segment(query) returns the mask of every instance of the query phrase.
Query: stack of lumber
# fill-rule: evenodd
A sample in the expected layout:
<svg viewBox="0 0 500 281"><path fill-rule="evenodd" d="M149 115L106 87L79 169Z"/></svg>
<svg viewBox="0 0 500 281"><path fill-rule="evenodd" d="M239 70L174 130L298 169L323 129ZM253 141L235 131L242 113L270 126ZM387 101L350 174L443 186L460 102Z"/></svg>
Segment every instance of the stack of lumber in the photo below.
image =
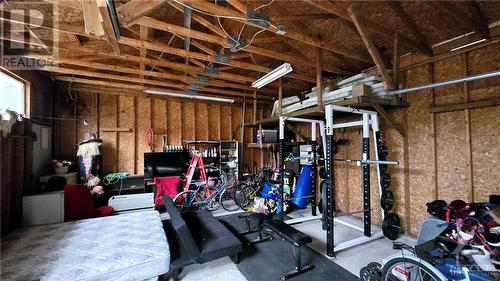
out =
<svg viewBox="0 0 500 281"><path fill-rule="evenodd" d="M340 81L336 84L338 89L331 89L330 87L326 87L323 91L323 103L326 104L341 100L349 99L353 97L353 90L354 90L355 94L354 96L367 95L371 95L380 98L384 98L388 96L385 86L380 76L369 75L364 73L360 73ZM308 99L301 100L296 96L290 97L283 100L283 115L317 105L317 90L315 86L309 93L305 95ZM277 108L277 100L275 103L275 108ZM372 89L368 91L362 89Z"/></svg>

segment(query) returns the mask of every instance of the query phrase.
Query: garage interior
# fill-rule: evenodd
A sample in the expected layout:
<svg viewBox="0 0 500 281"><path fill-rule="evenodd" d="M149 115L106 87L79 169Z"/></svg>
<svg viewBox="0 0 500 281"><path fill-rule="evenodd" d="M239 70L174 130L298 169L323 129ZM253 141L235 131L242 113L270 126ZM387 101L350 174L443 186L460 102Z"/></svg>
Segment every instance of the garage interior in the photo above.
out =
<svg viewBox="0 0 500 281"><path fill-rule="evenodd" d="M500 1L172 0L65 0L9 1L0 1L1 48L0 85L0 152L2 280L367 280L500 280Z"/></svg>

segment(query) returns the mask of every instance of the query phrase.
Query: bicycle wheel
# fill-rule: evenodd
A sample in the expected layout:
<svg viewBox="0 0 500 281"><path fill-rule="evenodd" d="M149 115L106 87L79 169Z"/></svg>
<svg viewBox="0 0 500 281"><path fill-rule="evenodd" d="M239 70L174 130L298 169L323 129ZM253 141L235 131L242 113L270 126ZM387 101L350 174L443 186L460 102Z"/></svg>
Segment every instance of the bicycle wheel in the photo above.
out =
<svg viewBox="0 0 500 281"><path fill-rule="evenodd" d="M233 189L226 189L220 196L220 202L224 210L225 209L227 211L235 211L239 209L241 207L236 203L235 198L235 194Z"/></svg>
<svg viewBox="0 0 500 281"><path fill-rule="evenodd" d="M417 281L447 281L443 274L426 262L419 262L418 260L419 258L414 259L407 257L398 257L390 260L383 266L382 271L383 272L382 279L384 281L410 281L408 280Z"/></svg>
<svg viewBox="0 0 500 281"><path fill-rule="evenodd" d="M215 196L209 199L210 200L206 206L206 209L209 211L215 211L219 209L221 205L220 197L219 196Z"/></svg>
<svg viewBox="0 0 500 281"><path fill-rule="evenodd" d="M194 190L188 190L180 193L175 196L173 200L174 203L181 213L188 210L191 209L196 209L200 207L203 200L200 194L198 193Z"/></svg>
<svg viewBox="0 0 500 281"><path fill-rule="evenodd" d="M248 185L244 185L246 186L243 186L240 194L236 197L238 201L237 202L242 209L246 211L247 211L252 207L254 203L254 199L256 196L257 191L256 193L255 187Z"/></svg>

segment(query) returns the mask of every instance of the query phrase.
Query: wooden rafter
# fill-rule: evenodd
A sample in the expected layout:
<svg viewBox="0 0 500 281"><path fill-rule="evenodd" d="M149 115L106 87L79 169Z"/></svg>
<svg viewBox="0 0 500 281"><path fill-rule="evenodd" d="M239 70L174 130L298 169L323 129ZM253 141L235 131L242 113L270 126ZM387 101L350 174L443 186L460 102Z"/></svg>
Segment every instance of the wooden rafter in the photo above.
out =
<svg viewBox="0 0 500 281"><path fill-rule="evenodd" d="M143 26L140 26L140 39L143 40L148 40L148 28ZM140 57L145 58L147 55L147 49L143 48L141 48L140 51ZM145 70L145 66L144 62L140 62L140 70L144 71ZM141 74L140 76L143 80L144 79L144 75Z"/></svg>
<svg viewBox="0 0 500 281"><path fill-rule="evenodd" d="M167 0L132 0L117 8L117 13L119 18L120 24L126 26L130 26L134 24L136 20L145 15L156 9L160 8L160 7L168 2Z"/></svg>
<svg viewBox="0 0 500 281"><path fill-rule="evenodd" d="M146 48L151 50L163 52L171 54L182 57L188 57L208 62L217 62L214 55L203 54L191 51L187 51L183 49L174 48L164 44L142 41L122 36L119 41L121 43L129 46L142 48ZM236 61L232 60L230 63L226 63L218 62L223 64L237 67L254 71L268 72L273 69L253 64ZM296 74L288 76L298 79L311 82L315 82L315 78L303 75Z"/></svg>
<svg viewBox="0 0 500 281"><path fill-rule="evenodd" d="M124 88L120 87L120 85L114 85L114 87L102 85L95 85L83 83L71 83L71 91L79 92L95 94L116 95L133 97L144 98L151 98L163 100L174 100L178 102L179 98L166 96L147 94L142 92L143 88L136 89ZM60 86L64 89L68 88L68 84L64 81L59 81ZM256 103L268 106L271 102L259 100ZM240 98L234 98L235 103L243 103L244 99ZM208 94L208 96L216 96L214 95ZM247 101L249 100L245 98Z"/></svg>
<svg viewBox="0 0 500 281"><path fill-rule="evenodd" d="M188 77L184 75L180 75L169 72L158 72L154 71L140 70L128 67L119 66L100 63L90 62L79 59L59 57L60 58L50 58L59 64L65 65L69 65L95 69L101 71L109 71L121 73L152 77L164 79L168 79L186 83L192 83L196 81L196 79ZM243 85L231 83L224 82L219 80L210 80L207 85L212 86L227 88L232 88L250 91L254 89L250 87ZM31 55L26 55L26 57L30 57L42 59L47 59L47 56Z"/></svg>
<svg viewBox="0 0 500 281"><path fill-rule="evenodd" d="M334 16L330 14L305 14L301 15L299 14L295 15L291 14L283 14L281 15L271 15L270 18L272 22L285 22L302 21L319 20L332 19Z"/></svg>
<svg viewBox="0 0 500 281"><path fill-rule="evenodd" d="M477 5L474 0L468 5L472 13L473 17L470 16L466 13L459 9L454 5L453 1L436 1L435 3L438 5L457 21L456 22L468 27L473 27L474 31L481 35L482 38L489 38L489 27Z"/></svg>
<svg viewBox="0 0 500 281"><path fill-rule="evenodd" d="M147 17L143 17L137 20L137 23L148 27L184 36L188 36L192 38L225 46L227 45L227 40L219 36L209 34L186 28ZM285 54L267 49L254 46L247 46L244 50L251 53L260 55L275 59L279 58L280 60L284 60L291 63L301 64L309 67L314 68L316 64L305 59L298 58L292 55ZM350 74L350 72L336 67L331 67L327 69L339 74ZM248 69L252 71L252 68Z"/></svg>
<svg viewBox="0 0 500 281"><path fill-rule="evenodd" d="M420 29L410 15L406 12L398 1L387 1L387 2L395 13L396 13L401 20L410 31L417 40L426 46L430 46L426 37L421 33Z"/></svg>
<svg viewBox="0 0 500 281"><path fill-rule="evenodd" d="M470 6L470 10L472 14L473 22L474 22L479 33L480 34L486 38L490 38L490 32L488 23L486 19L481 11L477 2L475 1L466 1L465 4Z"/></svg>
<svg viewBox="0 0 500 281"><path fill-rule="evenodd" d="M246 14L233 9L213 4L207 1L185 0L178 0L186 4L190 4L196 8L218 16L228 16L235 17L235 20L261 29L269 31L276 34L278 30L277 28L272 26L266 27L246 20L247 15ZM329 44L305 34L292 30L287 30L282 36L295 40L300 41L308 45L318 47L362 61L368 61L368 58L362 55L356 54L349 50Z"/></svg>
<svg viewBox="0 0 500 281"><path fill-rule="evenodd" d="M352 23L352 19L349 14L347 10L336 3L330 1L314 0L302 0L322 10L336 15ZM363 22L368 30L372 32L376 33L392 41L394 33L394 31L389 29L382 25L365 18L359 18L359 20ZM419 42L415 42L415 41L401 35L401 44L413 50L418 51L426 55L432 56L432 50L427 46Z"/></svg>
<svg viewBox="0 0 500 281"><path fill-rule="evenodd" d="M85 33L96 36L103 36L105 33L101 24L100 19L100 14L98 5L97 0L81 0L81 9L83 13L85 30Z"/></svg>
<svg viewBox="0 0 500 281"><path fill-rule="evenodd" d="M111 85L121 84L120 82L107 81L110 80L114 80L127 82L122 84L132 86L132 89L143 89L159 88L183 92L187 90L187 86L176 84L168 85L171 83L149 80L143 80L136 78L119 76L109 79L110 75L105 75L98 73L94 73L94 76L86 72L81 72L85 74L77 74L80 76L84 76L94 78L99 78L108 79L108 80L99 80L65 76L56 76L55 79L61 81L80 83L95 81L98 82L107 82ZM208 88L201 91L204 93L214 93L221 95L239 97L252 98L253 94L247 94L233 91ZM64 74L75 74L73 70L60 68L48 67L43 67L41 70ZM271 100L273 99L266 98L262 100ZM147 84L152 86L145 86L141 84ZM128 81L125 79L128 78Z"/></svg>
<svg viewBox="0 0 500 281"><path fill-rule="evenodd" d="M108 7L105 0L97 0L97 3L100 15L101 23L104 33L106 40L111 47L114 53L116 54L120 54L120 49L118 43L118 42L114 29Z"/></svg>
<svg viewBox="0 0 500 281"><path fill-rule="evenodd" d="M394 89L395 87L394 82L391 77L378 50L368 34L365 25L359 19L358 15L352 10L352 6L348 11L366 47L371 56L381 75L384 81L389 89Z"/></svg>
<svg viewBox="0 0 500 281"><path fill-rule="evenodd" d="M255 37L252 43L253 44L272 43L277 42L286 42L283 37L273 35L272 36L260 37Z"/></svg>

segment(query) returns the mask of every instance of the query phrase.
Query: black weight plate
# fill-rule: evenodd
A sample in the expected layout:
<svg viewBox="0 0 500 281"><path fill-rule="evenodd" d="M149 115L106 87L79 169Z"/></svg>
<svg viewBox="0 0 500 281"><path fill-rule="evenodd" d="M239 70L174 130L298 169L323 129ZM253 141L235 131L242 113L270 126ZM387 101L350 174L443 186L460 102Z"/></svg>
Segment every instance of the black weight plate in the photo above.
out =
<svg viewBox="0 0 500 281"><path fill-rule="evenodd" d="M384 190L389 188L391 184L392 180L390 175L386 173L384 173L381 178L381 185Z"/></svg>
<svg viewBox="0 0 500 281"><path fill-rule="evenodd" d="M394 196L392 192L390 191L384 191L382 194L380 202L381 206L383 210L388 212L389 211L393 208L394 204Z"/></svg>
<svg viewBox="0 0 500 281"><path fill-rule="evenodd" d="M381 145L379 150L380 152L379 158L385 158L387 157L389 152L387 146L385 145Z"/></svg>
<svg viewBox="0 0 500 281"><path fill-rule="evenodd" d="M382 228L384 236L391 240L395 240L399 237L400 233L401 225L400 219L398 215L394 213L389 213L387 214L386 214L384 219Z"/></svg>
<svg viewBox="0 0 500 281"><path fill-rule="evenodd" d="M377 281L381 280L381 276L379 276L379 272L378 271L374 271L373 269L366 266L360 270L360 279L364 281Z"/></svg>
<svg viewBox="0 0 500 281"><path fill-rule="evenodd" d="M380 263L376 262L370 262L366 267L374 273L375 273L378 278L378 280L381 280L382 276L382 265Z"/></svg>
<svg viewBox="0 0 500 281"><path fill-rule="evenodd" d="M321 197L320 203L319 206L320 212L322 215L322 228L323 230L327 230L327 211L326 213L327 205L327 189L329 185L332 182L329 180L322 180L320 185Z"/></svg>

